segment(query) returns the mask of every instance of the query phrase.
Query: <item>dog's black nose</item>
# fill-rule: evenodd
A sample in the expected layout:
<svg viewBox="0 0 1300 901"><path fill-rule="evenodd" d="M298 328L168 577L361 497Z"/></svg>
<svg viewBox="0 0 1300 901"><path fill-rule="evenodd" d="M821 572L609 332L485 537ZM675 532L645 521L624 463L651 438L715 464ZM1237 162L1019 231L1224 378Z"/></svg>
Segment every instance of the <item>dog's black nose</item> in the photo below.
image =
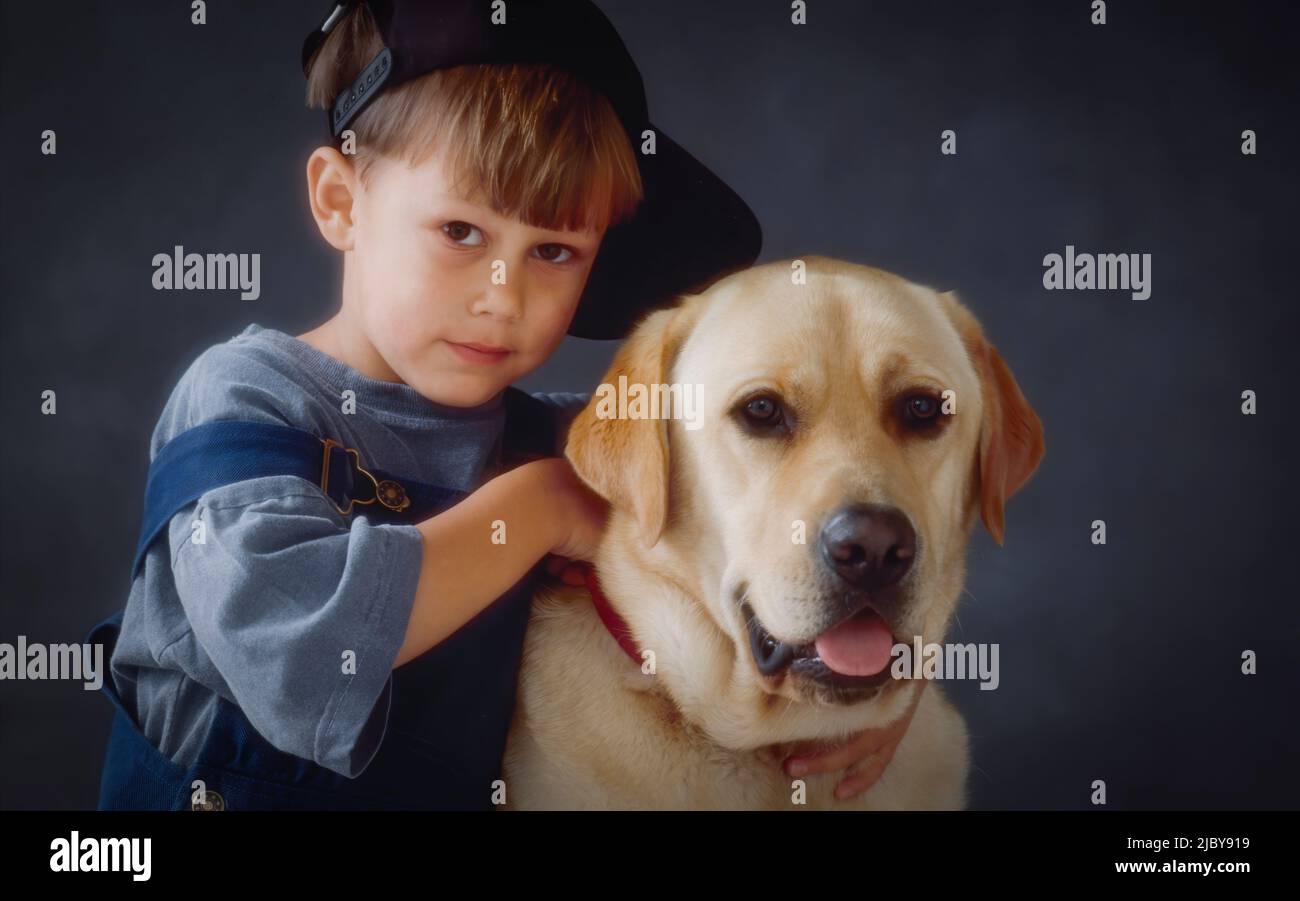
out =
<svg viewBox="0 0 1300 901"><path fill-rule="evenodd" d="M906 516L897 508L871 504L859 504L838 511L827 520L819 534L823 556L840 577L856 589L874 591L893 585L903 577L912 564L916 548L915 532Z"/></svg>

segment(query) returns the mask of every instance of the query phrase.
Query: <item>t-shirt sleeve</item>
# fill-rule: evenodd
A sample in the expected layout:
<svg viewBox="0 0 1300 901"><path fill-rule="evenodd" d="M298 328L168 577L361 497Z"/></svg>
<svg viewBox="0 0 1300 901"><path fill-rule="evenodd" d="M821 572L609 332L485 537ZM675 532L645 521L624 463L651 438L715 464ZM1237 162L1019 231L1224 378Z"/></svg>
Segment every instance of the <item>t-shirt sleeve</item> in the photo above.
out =
<svg viewBox="0 0 1300 901"><path fill-rule="evenodd" d="M352 778L364 770L382 743L390 704L392 667L406 634L424 549L421 534L414 525L374 523L363 514L345 518L314 483L291 476L272 476L239 482L211 490L172 517L168 531L172 576L189 628L161 650L158 658L237 704L256 730L275 747ZM313 417L312 399L289 378L271 368L266 360L224 344L203 353L179 382L155 430L153 453L177 434L204 422L227 419L262 421L302 427L294 418Z"/></svg>
<svg viewBox="0 0 1300 901"><path fill-rule="evenodd" d="M392 670L411 615L423 550L421 534L413 525L374 524L361 515L348 524L316 487L291 477L264 477L209 491L171 523L175 587L193 632L168 647L167 657L202 681L221 686L265 739L280 749L352 778L364 770L382 743L390 703Z"/></svg>

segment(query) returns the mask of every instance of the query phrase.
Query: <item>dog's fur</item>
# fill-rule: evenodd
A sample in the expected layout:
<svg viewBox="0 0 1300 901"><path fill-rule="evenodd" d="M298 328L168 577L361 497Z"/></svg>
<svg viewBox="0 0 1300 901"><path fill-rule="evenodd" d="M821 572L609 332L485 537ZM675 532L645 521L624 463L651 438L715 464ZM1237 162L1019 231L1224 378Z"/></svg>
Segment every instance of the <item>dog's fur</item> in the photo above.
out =
<svg viewBox="0 0 1300 901"><path fill-rule="evenodd" d="M811 256L803 285L792 284L790 260L744 270L645 319L615 357L606 382L700 384L702 427L688 430L683 422L599 418L594 398L570 429L566 454L582 479L611 503L611 520L596 561L603 590L653 664L638 669L604 628L585 589L549 585L534 601L505 769L508 808L792 808L797 790L776 762L790 742L835 741L865 728L885 726L905 713L918 682L890 679L877 689L846 696L812 679L760 675L751 652L741 597L772 635L793 643L809 641L843 618L842 587L815 548L819 525L847 504L870 503L894 506L909 518L916 535L915 562L900 583L901 599L888 623L896 637L942 643L965 578L965 552L977 508L993 538L1002 543L1004 502L1031 476L1043 453L1042 425L973 315L955 298L864 266ZM936 684L928 685L896 754L877 784L857 798L837 803L832 793L843 772L806 776L806 807L873 809L963 808L966 804L967 736L964 721ZM934 434L910 432L896 417L899 398L917 390L954 391L957 409ZM783 437L747 433L736 412L760 387L788 403L795 425ZM791 540L796 520L807 524L807 544Z"/></svg>

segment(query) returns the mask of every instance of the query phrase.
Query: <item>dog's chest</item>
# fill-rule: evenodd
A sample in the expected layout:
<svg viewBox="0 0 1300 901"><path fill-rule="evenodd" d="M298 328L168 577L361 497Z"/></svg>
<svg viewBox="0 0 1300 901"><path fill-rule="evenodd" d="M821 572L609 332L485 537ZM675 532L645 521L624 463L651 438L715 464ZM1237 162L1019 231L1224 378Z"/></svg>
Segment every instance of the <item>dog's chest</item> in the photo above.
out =
<svg viewBox="0 0 1300 901"><path fill-rule="evenodd" d="M783 809L800 804L800 790L781 772L779 764L756 752L737 752L719 746L683 716L655 679L627 657L601 623L584 591L557 587L538 594L526 641L518 701L505 760L508 808ZM831 788L820 784L830 777L807 779L805 796L830 796Z"/></svg>

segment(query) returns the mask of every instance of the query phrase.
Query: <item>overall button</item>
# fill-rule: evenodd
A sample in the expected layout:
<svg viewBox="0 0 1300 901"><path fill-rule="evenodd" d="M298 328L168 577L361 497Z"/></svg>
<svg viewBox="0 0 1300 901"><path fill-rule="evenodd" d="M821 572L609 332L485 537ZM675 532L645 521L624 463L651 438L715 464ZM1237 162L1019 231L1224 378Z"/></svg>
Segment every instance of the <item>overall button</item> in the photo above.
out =
<svg viewBox="0 0 1300 901"><path fill-rule="evenodd" d="M382 480L376 483L376 495L381 504L390 509L400 512L410 506L410 500L404 489L399 483L389 480Z"/></svg>
<svg viewBox="0 0 1300 901"><path fill-rule="evenodd" d="M203 792L204 799L202 803L192 803L192 810L199 811L220 811L226 809L226 805L223 797L215 791L208 789Z"/></svg>

